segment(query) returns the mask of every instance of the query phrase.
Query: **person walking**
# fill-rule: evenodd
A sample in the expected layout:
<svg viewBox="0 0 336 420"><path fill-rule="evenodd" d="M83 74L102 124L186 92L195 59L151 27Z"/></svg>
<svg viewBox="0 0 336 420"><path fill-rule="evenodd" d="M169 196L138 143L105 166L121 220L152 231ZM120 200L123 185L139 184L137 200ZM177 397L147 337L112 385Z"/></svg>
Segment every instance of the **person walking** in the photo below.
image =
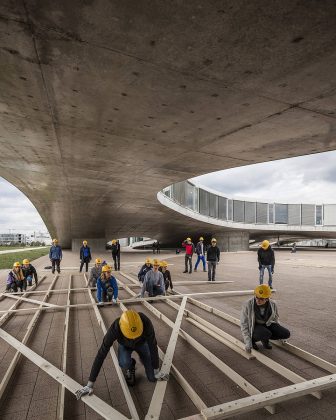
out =
<svg viewBox="0 0 336 420"><path fill-rule="evenodd" d="M185 249L185 269L183 273L188 273L188 267L189 269L189 274L193 273L192 272L192 258L193 254L195 251L195 247L190 237L189 237L184 241L182 243L182 247L186 248Z"/></svg>
<svg viewBox="0 0 336 420"><path fill-rule="evenodd" d="M32 286L32 281L34 276L35 283L37 286L38 282L38 279L37 272L34 266L29 263L31 262L27 259L25 259L23 260L22 271L24 276L26 280L28 286Z"/></svg>
<svg viewBox="0 0 336 420"><path fill-rule="evenodd" d="M119 271L120 269L120 245L119 240L112 239L112 256L114 263L114 267L115 271Z"/></svg>
<svg viewBox="0 0 336 420"><path fill-rule="evenodd" d="M255 296L247 301L242 308L240 325L241 323L241 330L245 345L246 352L250 353L252 349L259 350L257 342L260 341L265 349L272 349L272 346L268 340L287 340L290 336L290 331L278 323L279 319L278 310L276 303L271 298L272 291L268 285L260 285L256 287L254 292Z"/></svg>
<svg viewBox="0 0 336 420"><path fill-rule="evenodd" d="M91 268L89 280L89 286L92 287L96 287L97 281L100 276L101 276L102 268L102 262L101 258L96 258L95 263L95 265Z"/></svg>
<svg viewBox="0 0 336 420"><path fill-rule="evenodd" d="M268 272L268 284L271 289L272 289L272 276L274 273L275 259L274 252L268 240L264 240L261 245L262 246L258 249L257 256L258 254L259 274L260 272L259 279L259 283L263 285L264 274L266 268Z"/></svg>
<svg viewBox="0 0 336 420"><path fill-rule="evenodd" d="M92 395L94 384L100 371L104 361L115 341L118 341L118 362L124 374L126 381L129 386L134 386L136 381L135 374L136 360L131 356L134 351L139 355L141 361L145 367L145 371L148 381L155 382L158 380L163 380L167 381L170 377L159 370L159 358L157 342L153 325L149 318L143 313L132 310L126 310L121 316L114 321L108 330L98 351L92 366L91 371L87 385L75 392L78 400L85 395Z"/></svg>
<svg viewBox="0 0 336 420"><path fill-rule="evenodd" d="M197 261L196 262L194 269L195 272L197 272L198 264L199 266L200 261L202 261L203 267L203 272L207 272L206 268L205 251L204 238L200 236L199 241L196 246Z"/></svg>
<svg viewBox="0 0 336 420"><path fill-rule="evenodd" d="M165 291L164 280L163 274L159 270L160 263L158 259L153 259L153 269L148 271L145 276L144 279L141 291L141 297L143 298L146 291L150 297L154 297L160 295L165 295Z"/></svg>
<svg viewBox="0 0 336 420"><path fill-rule="evenodd" d="M82 272L82 269L85 263L85 271L88 272L88 265L92 258L91 255L91 251L87 241L85 240L84 239L82 247L80 249L80 259L81 265L80 263L80 268L79 272Z"/></svg>
<svg viewBox="0 0 336 420"><path fill-rule="evenodd" d="M216 273L216 267L220 260L220 251L218 246L217 245L217 241L214 237L211 240L211 245L207 250L207 254L208 274L208 281L215 281Z"/></svg>
<svg viewBox="0 0 336 420"><path fill-rule="evenodd" d="M60 246L59 244L58 246L58 240L54 238L52 242L53 244L50 249L49 254L49 258L52 264L52 273L55 273L55 266L58 273L60 273L60 265L62 258L62 250Z"/></svg>
<svg viewBox="0 0 336 420"><path fill-rule="evenodd" d="M146 273L153 268L151 259L150 258L146 258L145 263L141 268L138 274L138 279L140 283L143 283Z"/></svg>
<svg viewBox="0 0 336 420"><path fill-rule="evenodd" d="M97 281L97 299L99 305L103 305L105 301L116 303L118 296L118 287L117 282L114 276L112 276L112 268L108 265L103 265L101 275Z"/></svg>
<svg viewBox="0 0 336 420"><path fill-rule="evenodd" d="M173 286L171 276L170 270L169 272L168 267L168 263L165 261L161 261L159 271L161 271L163 275L164 279L165 290L167 293L167 291L170 286L171 291L173 291Z"/></svg>

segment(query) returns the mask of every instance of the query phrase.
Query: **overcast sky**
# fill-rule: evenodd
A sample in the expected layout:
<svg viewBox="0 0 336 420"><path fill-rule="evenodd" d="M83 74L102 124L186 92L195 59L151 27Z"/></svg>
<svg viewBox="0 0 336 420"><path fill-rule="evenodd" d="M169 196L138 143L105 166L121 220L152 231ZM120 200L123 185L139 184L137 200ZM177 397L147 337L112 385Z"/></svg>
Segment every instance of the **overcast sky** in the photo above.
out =
<svg viewBox="0 0 336 420"><path fill-rule="evenodd" d="M214 173L195 178L197 182L216 190L224 192L228 197L243 198L281 202L302 203L336 203L336 151L254 165ZM41 218L32 204L20 191L0 177L0 233L6 233L11 229L15 229L15 232L30 233L34 231L47 231Z"/></svg>

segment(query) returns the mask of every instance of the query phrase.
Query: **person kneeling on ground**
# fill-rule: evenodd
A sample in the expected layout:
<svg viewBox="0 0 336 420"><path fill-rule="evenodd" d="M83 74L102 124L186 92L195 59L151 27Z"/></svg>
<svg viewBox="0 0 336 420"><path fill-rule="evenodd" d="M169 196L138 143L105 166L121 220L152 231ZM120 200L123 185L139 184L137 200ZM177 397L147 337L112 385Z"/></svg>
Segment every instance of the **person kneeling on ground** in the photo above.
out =
<svg viewBox="0 0 336 420"><path fill-rule="evenodd" d="M145 263L141 268L138 274L138 279L140 283L143 283L145 276L148 271L152 270L153 266L152 267L152 262L150 258L146 258Z"/></svg>
<svg viewBox="0 0 336 420"><path fill-rule="evenodd" d="M13 268L9 273L7 278L6 287L6 291L11 291L16 293L18 291L18 287L20 287L20 288L22 293L22 287L21 287L20 286L24 280L24 276L21 269L21 265L18 261L13 264Z"/></svg>
<svg viewBox="0 0 336 420"><path fill-rule="evenodd" d="M118 318L113 322L106 334L99 350L93 363L88 383L81 389L76 392L77 400L87 394L91 395L93 392L93 387L104 361L115 340L118 342L118 357L119 365L124 373L127 384L130 386L135 386L135 367L136 363L135 359L131 357L133 351L137 352L145 368L147 378L150 382L154 382L158 380L169 380L169 375L159 371L159 359L157 343L154 328L149 318L141 312L138 313L133 310L127 310Z"/></svg>
<svg viewBox="0 0 336 420"><path fill-rule="evenodd" d="M277 306L275 302L270 299L272 291L268 285L260 285L255 288L255 296L246 302L243 306L241 314L241 329L245 345L245 349L250 354L252 347L256 350L260 350L256 342L261 341L265 349L271 349L272 347L268 340L287 340L290 336L290 331L278 324L278 319L279 319Z"/></svg>
<svg viewBox="0 0 336 420"><path fill-rule="evenodd" d="M118 286L115 277L111 275L112 270L109 265L104 265L102 268L102 272L100 276L97 281L97 296L98 304L102 306L105 301L116 303L118 296Z"/></svg>
<svg viewBox="0 0 336 420"><path fill-rule="evenodd" d="M163 275L164 279L165 290L167 291L170 286L171 291L173 291L173 286L170 272L167 267L168 267L168 263L165 261L161 261L159 271L161 271Z"/></svg>
<svg viewBox="0 0 336 420"><path fill-rule="evenodd" d="M160 265L159 260L155 259L153 261L153 270L148 271L145 276L141 292L141 297L143 298L146 291L150 297L154 297L160 295L165 295L165 291L164 280L163 274L159 270Z"/></svg>
<svg viewBox="0 0 336 420"><path fill-rule="evenodd" d="M28 284L28 286L32 286L32 281L34 276L35 283L37 286L38 281L37 272L34 266L29 263L31 262L27 259L25 259L23 260L22 271L24 276Z"/></svg>
<svg viewBox="0 0 336 420"><path fill-rule="evenodd" d="M91 269L90 271L89 284L90 287L96 287L97 281L100 276L101 276L102 268L102 262L101 258L97 258L96 257L95 264Z"/></svg>

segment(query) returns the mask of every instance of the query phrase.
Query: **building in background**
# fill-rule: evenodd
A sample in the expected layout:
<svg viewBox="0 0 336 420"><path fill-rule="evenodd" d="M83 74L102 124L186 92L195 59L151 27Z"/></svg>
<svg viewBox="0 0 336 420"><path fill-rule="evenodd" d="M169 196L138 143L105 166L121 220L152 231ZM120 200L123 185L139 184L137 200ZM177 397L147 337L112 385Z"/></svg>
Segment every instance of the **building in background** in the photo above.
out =
<svg viewBox="0 0 336 420"><path fill-rule="evenodd" d="M26 245L27 243L27 237L25 234L17 233L1 233L0 236L0 245L16 245L14 244Z"/></svg>

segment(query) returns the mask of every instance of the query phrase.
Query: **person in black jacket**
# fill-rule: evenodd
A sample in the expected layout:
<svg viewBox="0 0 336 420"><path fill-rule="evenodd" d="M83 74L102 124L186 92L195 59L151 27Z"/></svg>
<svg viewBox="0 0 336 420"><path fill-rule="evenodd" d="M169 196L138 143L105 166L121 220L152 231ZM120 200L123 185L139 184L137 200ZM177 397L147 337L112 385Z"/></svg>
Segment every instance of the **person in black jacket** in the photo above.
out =
<svg viewBox="0 0 336 420"><path fill-rule="evenodd" d="M138 279L140 283L143 283L145 276L149 270L151 270L153 267L152 262L150 258L146 258L145 263L141 268L138 274Z"/></svg>
<svg viewBox="0 0 336 420"><path fill-rule="evenodd" d="M118 358L119 364L123 371L127 382L129 386L135 385L135 367L136 361L131 356L132 352L136 351L144 365L147 378L151 383L157 380L168 380L169 375L159 371L159 359L157 343L154 328L151 321L145 314L131 310L126 310L121 316L114 321L108 330L104 338L101 346L94 360L88 382L86 386L76 392L77 400L87 394L91 395L93 391L93 387L102 365L114 342L117 340L118 344Z"/></svg>
<svg viewBox="0 0 336 420"><path fill-rule="evenodd" d="M163 275L164 279L165 288L166 292L170 286L171 291L173 291L173 286L171 276L170 270L169 272L168 267L168 263L165 261L161 261L159 271L161 271Z"/></svg>
<svg viewBox="0 0 336 420"><path fill-rule="evenodd" d="M264 274L265 269L269 270L268 271L269 276L268 283L269 286L272 290L272 274L274 274L275 258L273 249L272 249L268 240L264 240L261 245L261 246L258 250L258 258L259 270L260 274L259 279L260 284L263 284Z"/></svg>
<svg viewBox="0 0 336 420"><path fill-rule="evenodd" d="M84 265L85 264L86 266L86 270L84 271L88 272L88 265L92 258L91 255L90 247L87 246L88 242L85 240L84 239L82 247L80 249L80 269L79 271L81 272Z"/></svg>
<svg viewBox="0 0 336 420"><path fill-rule="evenodd" d="M119 240L112 239L112 256L114 263L114 267L115 271L119 271L120 269L120 245Z"/></svg>
<svg viewBox="0 0 336 420"><path fill-rule="evenodd" d="M212 238L210 247L208 247L207 252L208 273L208 281L215 281L216 271L216 267L219 262L220 258L220 251L217 245L217 240L214 238Z"/></svg>
<svg viewBox="0 0 336 420"><path fill-rule="evenodd" d="M38 279L37 272L34 266L29 263L31 262L27 259L24 259L23 262L22 266L22 270L24 277L27 282L28 286L32 286L32 281L34 276L35 283L37 286L38 282Z"/></svg>

